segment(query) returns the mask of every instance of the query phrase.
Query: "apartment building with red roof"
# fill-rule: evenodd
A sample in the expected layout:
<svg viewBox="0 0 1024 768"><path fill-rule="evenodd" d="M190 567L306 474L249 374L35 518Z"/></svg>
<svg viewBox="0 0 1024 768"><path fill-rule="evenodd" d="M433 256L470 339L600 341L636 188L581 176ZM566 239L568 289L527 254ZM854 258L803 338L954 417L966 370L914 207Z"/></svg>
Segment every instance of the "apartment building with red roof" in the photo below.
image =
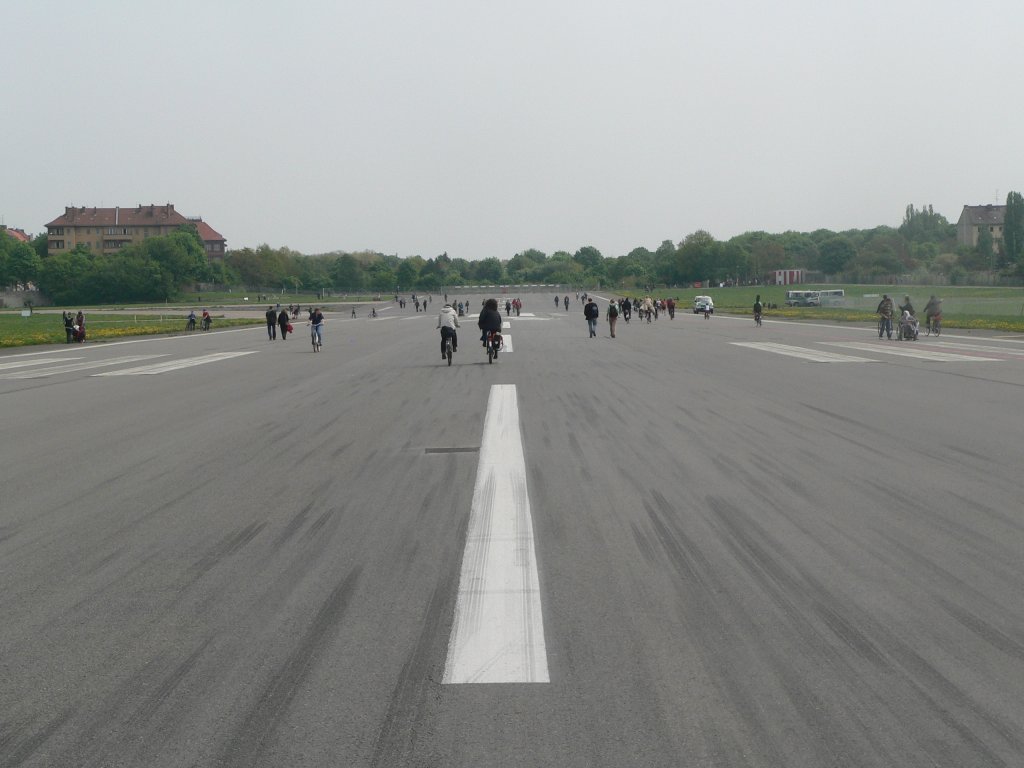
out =
<svg viewBox="0 0 1024 768"><path fill-rule="evenodd" d="M47 224L48 253L52 255L83 245L97 253L114 253L127 244L139 242L151 237L168 235L182 225L192 225L196 227L210 261L222 259L226 249L226 239L199 217L187 217L176 211L172 203L162 205L138 205L132 208L65 207L65 213Z"/></svg>

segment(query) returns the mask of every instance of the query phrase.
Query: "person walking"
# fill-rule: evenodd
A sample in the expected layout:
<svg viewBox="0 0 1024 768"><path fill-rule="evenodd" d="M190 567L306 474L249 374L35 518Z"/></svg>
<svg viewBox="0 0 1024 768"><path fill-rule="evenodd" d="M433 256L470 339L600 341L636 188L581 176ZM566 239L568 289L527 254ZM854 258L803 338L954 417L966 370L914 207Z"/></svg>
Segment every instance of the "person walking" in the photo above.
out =
<svg viewBox="0 0 1024 768"><path fill-rule="evenodd" d="M606 314L606 317L609 324L610 334L611 338L615 338L616 336L615 332L616 324L619 314L619 310L614 299L610 301Z"/></svg>
<svg viewBox="0 0 1024 768"><path fill-rule="evenodd" d="M289 319L290 319L286 310L282 309L279 314L277 319L280 329L281 339L285 341L289 325Z"/></svg>
<svg viewBox="0 0 1024 768"><path fill-rule="evenodd" d="M70 312L65 311L62 313L63 317L63 321L66 333L66 343L72 343L74 334L74 318Z"/></svg>
<svg viewBox="0 0 1024 768"><path fill-rule="evenodd" d="M591 299L584 305L584 315L587 321L590 338L596 337L596 328L600 313L597 304Z"/></svg>
<svg viewBox="0 0 1024 768"><path fill-rule="evenodd" d="M268 340L276 340L276 335L277 319L278 315L273 306L268 306L268 309L265 314L268 334Z"/></svg>

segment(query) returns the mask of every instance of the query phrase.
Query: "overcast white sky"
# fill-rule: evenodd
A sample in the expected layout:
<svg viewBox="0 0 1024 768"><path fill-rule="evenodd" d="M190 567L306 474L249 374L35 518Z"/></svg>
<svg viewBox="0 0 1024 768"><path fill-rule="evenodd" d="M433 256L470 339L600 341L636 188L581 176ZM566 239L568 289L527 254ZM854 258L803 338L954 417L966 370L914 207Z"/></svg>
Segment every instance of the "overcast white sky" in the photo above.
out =
<svg viewBox="0 0 1024 768"><path fill-rule="evenodd" d="M531 246L549 253L592 245L611 257L705 228L721 240L743 232L859 228L899 224L906 204L930 204L954 222L963 205L1005 201L1008 190L1024 191L1024 71L1019 62L1024 13L1022 0L717 0L507 0L360 0L163 0L7 0L1 12L0 76L3 100L0 216L7 225L38 233L68 205L109 206L172 202L185 215L201 215L236 248L266 243L307 253L369 249L406 255L507 258Z"/></svg>

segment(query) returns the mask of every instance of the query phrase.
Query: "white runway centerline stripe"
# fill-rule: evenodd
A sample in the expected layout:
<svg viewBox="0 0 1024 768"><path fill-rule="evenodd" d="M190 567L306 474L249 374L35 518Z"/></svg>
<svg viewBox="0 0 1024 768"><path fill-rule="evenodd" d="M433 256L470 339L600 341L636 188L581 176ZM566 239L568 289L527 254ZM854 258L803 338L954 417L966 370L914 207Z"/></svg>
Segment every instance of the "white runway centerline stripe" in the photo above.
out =
<svg viewBox="0 0 1024 768"><path fill-rule="evenodd" d="M113 358L102 360L77 363L71 363L44 368L35 368L31 370L4 374L0 374L1 379L21 379L42 378L57 374L73 372L114 365L152 359L165 356L164 355L139 355ZM55 360L46 360L47 363L58 362Z"/></svg>
<svg viewBox="0 0 1024 768"><path fill-rule="evenodd" d="M496 385L491 387L479 456L479 460L452 628L443 680L443 684L489 683L549 683L538 574L515 385Z"/></svg>
<svg viewBox="0 0 1024 768"><path fill-rule="evenodd" d="M882 341L878 344L866 343L838 342L821 342L833 346L837 346L852 349L913 358L930 361L953 362L975 362L1000 361L995 358L990 358L974 355L959 354L936 351L925 348L914 348L914 342L896 342L894 346Z"/></svg>
<svg viewBox="0 0 1024 768"><path fill-rule="evenodd" d="M167 361L156 364L94 374L94 376L119 376L142 375L154 375L166 373L172 371L224 360L256 353L255 349L248 351L241 351L210 354L196 357Z"/></svg>
<svg viewBox="0 0 1024 768"><path fill-rule="evenodd" d="M732 342L733 345L751 348L783 355L795 357L813 362L828 363L867 362L876 362L869 358L839 354L830 352L768 342Z"/></svg>

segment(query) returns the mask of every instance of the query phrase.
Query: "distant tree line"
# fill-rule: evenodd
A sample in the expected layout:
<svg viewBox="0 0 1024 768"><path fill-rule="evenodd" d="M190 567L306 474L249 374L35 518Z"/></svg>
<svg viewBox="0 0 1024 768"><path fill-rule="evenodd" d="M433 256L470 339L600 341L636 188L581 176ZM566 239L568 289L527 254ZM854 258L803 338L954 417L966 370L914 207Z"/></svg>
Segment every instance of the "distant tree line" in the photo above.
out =
<svg viewBox="0 0 1024 768"><path fill-rule="evenodd" d="M957 247L956 227L930 206L907 206L901 226L863 230L769 233L751 231L722 242L700 229L677 241L665 240L653 250L640 246L623 255L609 258L589 244L573 252L527 249L504 260L494 257L471 261L442 254L432 257L391 255L370 251L305 255L289 249L266 246L230 250L222 261L209 263L195 227L184 226L172 234L125 246L113 254L97 254L83 247L48 257L45 234L28 244L0 237L0 285L34 283L58 304L168 300L190 285L208 283L257 289L327 292L435 290L473 284L548 284L631 287L686 285L695 282L746 284L766 281L774 270L800 268L848 282L874 283L917 274L943 275L953 284L981 271L1014 280L1024 279L1024 197L1013 191L1008 196L1003 240L995 243L984 229L976 248Z"/></svg>
<svg viewBox="0 0 1024 768"><path fill-rule="evenodd" d="M689 284L698 281L716 283L747 284L766 281L774 270L799 268L850 282L872 283L915 274L942 275L954 283L971 273L992 271L1005 278L1024 279L1024 199L1015 192L1008 197L1004 243L983 239L974 249L957 246L956 227L930 206L907 206L902 224L897 228L885 226L864 230L769 233L752 231L721 242L702 229L675 241L666 240L653 250L640 246L621 256L608 257L592 246L549 254L530 248L503 260L493 257L475 261L451 258L445 253L432 258L395 256L368 251L353 253L338 252L308 256L266 245L230 251L224 261L228 278L248 286L277 286L329 291L360 291L428 290L472 284L551 284L634 287Z"/></svg>

